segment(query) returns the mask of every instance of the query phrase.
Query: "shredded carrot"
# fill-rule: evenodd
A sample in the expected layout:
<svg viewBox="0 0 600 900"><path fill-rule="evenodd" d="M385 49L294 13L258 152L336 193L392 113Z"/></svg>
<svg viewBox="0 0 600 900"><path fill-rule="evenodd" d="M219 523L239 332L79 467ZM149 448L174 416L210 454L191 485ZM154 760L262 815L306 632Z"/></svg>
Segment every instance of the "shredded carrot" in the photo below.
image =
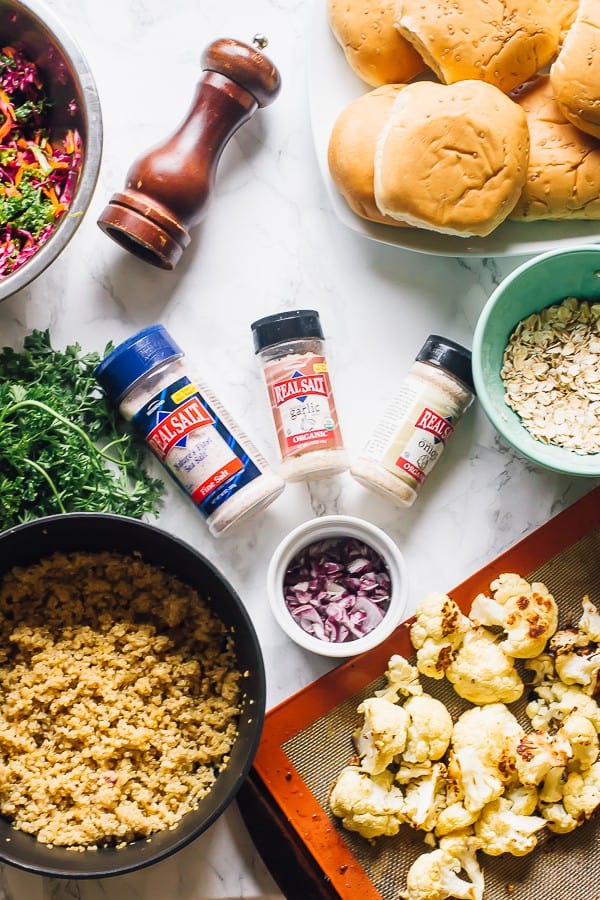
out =
<svg viewBox="0 0 600 900"><path fill-rule="evenodd" d="M69 208L77 182L81 160L81 142L79 134L73 129L68 130L62 139L58 139L48 131L46 115L49 105L38 69L21 51L11 46L5 46L0 52L0 279L19 268L51 235Z"/></svg>

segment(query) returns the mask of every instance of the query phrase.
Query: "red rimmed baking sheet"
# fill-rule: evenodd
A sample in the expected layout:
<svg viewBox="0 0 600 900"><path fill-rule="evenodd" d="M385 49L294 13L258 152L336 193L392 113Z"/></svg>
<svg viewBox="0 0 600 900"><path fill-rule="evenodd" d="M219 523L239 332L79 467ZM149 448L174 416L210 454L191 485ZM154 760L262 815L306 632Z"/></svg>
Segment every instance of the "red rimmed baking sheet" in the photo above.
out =
<svg viewBox="0 0 600 900"><path fill-rule="evenodd" d="M357 836L345 832L327 810L327 784L321 783L324 773L329 784L332 772L339 771L351 754L350 736L357 704L374 689L392 653L413 654L406 622L380 646L339 666L266 713L265 728L251 772L237 800L259 851L287 898L385 898L395 896L403 883L398 878L399 853L390 863L389 845L384 853ZM600 602L600 486L546 523L449 592L466 612L478 592L487 590L491 581L501 572L511 571L545 581L562 607L562 620L579 609L582 595L587 591L595 602ZM578 873L570 890L563 873L556 887L540 887L535 870L511 857L506 864L491 859L486 867L495 877L485 899L509 895L519 900L542 900L543 889L555 900L598 900L597 872L591 873L587 864L586 886ZM539 855L553 848L553 866L565 853L578 872L597 840L598 825L589 823L572 834L553 839L535 852ZM413 856L427 849L418 833L410 832L403 837L402 850Z"/></svg>

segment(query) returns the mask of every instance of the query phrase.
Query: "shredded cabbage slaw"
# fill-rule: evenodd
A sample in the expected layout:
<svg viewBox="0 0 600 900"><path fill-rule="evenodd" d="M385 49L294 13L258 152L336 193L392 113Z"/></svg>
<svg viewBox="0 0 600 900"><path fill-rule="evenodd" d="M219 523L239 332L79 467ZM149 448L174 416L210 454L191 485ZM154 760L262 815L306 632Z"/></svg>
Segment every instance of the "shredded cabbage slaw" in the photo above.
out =
<svg viewBox="0 0 600 900"><path fill-rule="evenodd" d="M48 129L47 116L51 107L37 66L15 47L5 45L0 52L0 280L18 270L47 241L70 206L76 188L82 155L81 137L75 129L68 130L61 140L55 140Z"/></svg>

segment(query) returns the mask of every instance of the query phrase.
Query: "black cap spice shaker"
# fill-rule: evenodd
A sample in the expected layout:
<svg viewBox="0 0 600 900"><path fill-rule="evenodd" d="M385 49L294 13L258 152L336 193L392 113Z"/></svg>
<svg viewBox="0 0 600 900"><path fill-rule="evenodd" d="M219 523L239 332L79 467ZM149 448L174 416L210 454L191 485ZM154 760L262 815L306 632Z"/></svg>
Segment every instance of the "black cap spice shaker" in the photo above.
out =
<svg viewBox="0 0 600 900"><path fill-rule="evenodd" d="M287 481L296 481L330 476L347 470L349 463L344 447L335 403L319 313L314 310L291 310L264 317L251 324L256 354L261 361L278 440L281 459L281 473Z"/></svg>
<svg viewBox="0 0 600 900"><path fill-rule="evenodd" d="M471 365L471 352L453 341L438 335L429 335L409 371L350 471L355 479L370 489L385 496L397 505L407 507L413 505L419 490L444 450L459 420L472 403L475 393Z"/></svg>

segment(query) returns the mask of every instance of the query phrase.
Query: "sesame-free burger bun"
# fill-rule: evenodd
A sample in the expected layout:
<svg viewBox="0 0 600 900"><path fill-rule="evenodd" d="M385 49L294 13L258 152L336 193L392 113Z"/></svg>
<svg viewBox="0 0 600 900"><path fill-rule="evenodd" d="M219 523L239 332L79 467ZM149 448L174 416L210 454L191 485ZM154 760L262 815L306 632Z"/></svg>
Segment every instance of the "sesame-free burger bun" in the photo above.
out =
<svg viewBox="0 0 600 900"><path fill-rule="evenodd" d="M600 138L600 0L581 0L575 21L569 30L558 56L550 69L550 78L556 101L566 119L587 134Z"/></svg>
<svg viewBox="0 0 600 900"><path fill-rule="evenodd" d="M548 0L433 0L397 0L396 23L400 32L415 48L441 81L448 83L469 79L480 79L496 86L506 93L533 76L555 57L560 31L560 20Z"/></svg>
<svg viewBox="0 0 600 900"><path fill-rule="evenodd" d="M395 0L328 0L328 13L331 30L343 51L349 66L361 79L371 86L377 86L408 81L427 67L416 50L395 28Z"/></svg>
<svg viewBox="0 0 600 900"><path fill-rule="evenodd" d="M530 135L530 154L526 183L510 218L526 221L545 219L558 220L581 219L600 220L600 140L586 134L567 121L556 102L548 75L542 75L515 91L514 97L526 113Z"/></svg>
<svg viewBox="0 0 600 900"><path fill-rule="evenodd" d="M339 114L334 124L328 146L328 166L333 181L351 209L359 216L371 221L397 225L403 224L383 215L376 206L374 196L374 162L377 139L391 112L395 100L404 85L384 85L356 98Z"/></svg>
<svg viewBox="0 0 600 900"><path fill-rule="evenodd" d="M399 92L386 123L378 139L375 155L374 188L376 206L381 213L414 226L448 234L486 236L506 218L517 202L526 178L529 150L529 134L524 110L498 88L478 80L468 80L449 85L427 82L414 82Z"/></svg>

